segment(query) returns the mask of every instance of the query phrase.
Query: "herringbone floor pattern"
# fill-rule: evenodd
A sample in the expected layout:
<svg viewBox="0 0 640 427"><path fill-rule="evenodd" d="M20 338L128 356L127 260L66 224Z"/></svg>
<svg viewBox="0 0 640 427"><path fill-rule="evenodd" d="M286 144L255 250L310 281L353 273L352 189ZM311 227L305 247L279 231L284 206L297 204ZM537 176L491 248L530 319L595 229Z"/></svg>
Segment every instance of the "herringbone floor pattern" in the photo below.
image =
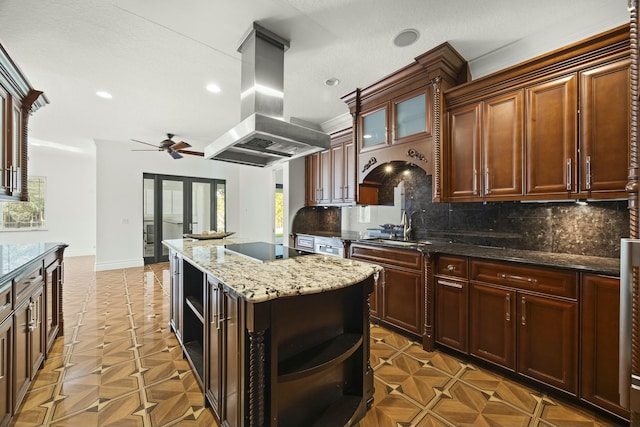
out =
<svg viewBox="0 0 640 427"><path fill-rule="evenodd" d="M203 405L203 395L173 333L169 329L169 284L168 263L143 267L101 272L93 272L94 257L78 257L65 259L64 336L58 338L42 369L38 373L12 425L16 427L45 426L63 427L122 426L217 426L211 410ZM439 352L425 353L417 343L379 326L371 328L371 361L375 374L375 402L360 427L437 426L603 426L611 424L589 412L557 401L543 394Z"/></svg>

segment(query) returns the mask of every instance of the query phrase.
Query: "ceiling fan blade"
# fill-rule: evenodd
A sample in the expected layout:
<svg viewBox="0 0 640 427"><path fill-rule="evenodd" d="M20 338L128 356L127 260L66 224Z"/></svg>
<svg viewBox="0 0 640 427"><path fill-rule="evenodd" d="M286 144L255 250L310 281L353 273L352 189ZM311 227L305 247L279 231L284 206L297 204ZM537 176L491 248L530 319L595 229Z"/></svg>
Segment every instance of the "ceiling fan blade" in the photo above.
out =
<svg viewBox="0 0 640 427"><path fill-rule="evenodd" d="M133 139L130 140L136 142L143 144L158 148L160 148L156 145L145 142Z"/></svg>
<svg viewBox="0 0 640 427"><path fill-rule="evenodd" d="M201 152L186 150L176 150L183 154L193 155L200 156L204 156L204 154L205 153Z"/></svg>
<svg viewBox="0 0 640 427"><path fill-rule="evenodd" d="M133 149L130 151L162 151L162 149L157 148L155 149Z"/></svg>
<svg viewBox="0 0 640 427"><path fill-rule="evenodd" d="M176 159L179 159L183 157L181 154L176 151L172 151L174 150L170 151L169 150L169 154L172 158Z"/></svg>
<svg viewBox="0 0 640 427"><path fill-rule="evenodd" d="M176 143L170 147L175 150L180 150L182 149L191 147L191 145L183 141Z"/></svg>

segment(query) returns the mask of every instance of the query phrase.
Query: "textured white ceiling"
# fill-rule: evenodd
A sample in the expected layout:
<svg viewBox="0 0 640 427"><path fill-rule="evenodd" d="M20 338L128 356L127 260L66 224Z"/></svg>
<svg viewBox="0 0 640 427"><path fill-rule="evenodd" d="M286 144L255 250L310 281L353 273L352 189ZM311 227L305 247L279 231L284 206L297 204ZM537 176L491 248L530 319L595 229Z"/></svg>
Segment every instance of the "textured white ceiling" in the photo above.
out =
<svg viewBox="0 0 640 427"><path fill-rule="evenodd" d="M200 149L239 121L240 55L235 49L254 20L292 42L285 56L285 115L320 124L348 112L340 97L358 87L364 87L412 62L413 58L448 40L470 63L474 78L630 21L625 0L231 0L0 0L0 42L21 68L34 87L44 91L52 103L36 113L31 121L31 137L61 144L82 145L96 140L127 141L131 138L157 143L170 131ZM392 38L404 28L417 28L422 35L416 44L403 48L393 47ZM223 90L215 95L204 91L206 83L216 82ZM97 89L113 93L112 101L95 97ZM335 87L324 86L325 79L336 76L342 83Z"/></svg>

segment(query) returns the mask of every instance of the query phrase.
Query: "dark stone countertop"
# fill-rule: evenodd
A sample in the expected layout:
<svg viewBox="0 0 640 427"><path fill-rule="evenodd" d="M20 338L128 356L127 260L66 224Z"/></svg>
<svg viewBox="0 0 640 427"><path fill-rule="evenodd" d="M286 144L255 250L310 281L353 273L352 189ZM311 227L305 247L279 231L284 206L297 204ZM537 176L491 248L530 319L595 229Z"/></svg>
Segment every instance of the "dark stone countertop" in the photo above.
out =
<svg viewBox="0 0 640 427"><path fill-rule="evenodd" d="M438 253L473 257L491 260L515 262L525 264L569 269L592 273L609 275L618 277L620 273L620 258L597 257L592 256L568 254L495 247L450 243L443 239L412 242L405 242L401 240L374 238L361 238L359 232L353 231L331 232L319 231L304 233L294 233L307 235L337 238L345 241L354 242L406 250L416 250L426 253Z"/></svg>
<svg viewBox="0 0 640 427"><path fill-rule="evenodd" d="M6 280L9 280L20 273L21 270L33 261L38 259L51 252L56 250L60 247L67 247L68 245L64 243L26 243L24 244L0 244L0 284Z"/></svg>

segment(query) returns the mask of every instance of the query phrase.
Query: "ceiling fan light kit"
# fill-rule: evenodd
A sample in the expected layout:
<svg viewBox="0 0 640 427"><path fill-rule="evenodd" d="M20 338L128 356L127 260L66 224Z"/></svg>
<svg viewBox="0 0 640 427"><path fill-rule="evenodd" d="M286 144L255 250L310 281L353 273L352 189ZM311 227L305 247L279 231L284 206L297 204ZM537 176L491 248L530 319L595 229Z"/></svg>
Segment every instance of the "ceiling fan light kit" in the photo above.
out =
<svg viewBox="0 0 640 427"><path fill-rule="evenodd" d="M175 143L172 139L175 135L171 133L167 133L167 138L158 145L151 144L143 141L132 139L130 140L132 141L151 146L156 148L154 149L135 149L131 151L165 151L174 159L179 159L183 157L182 154L185 154L199 156L204 156L203 152L194 151L186 149L191 147L191 145L183 141Z"/></svg>

